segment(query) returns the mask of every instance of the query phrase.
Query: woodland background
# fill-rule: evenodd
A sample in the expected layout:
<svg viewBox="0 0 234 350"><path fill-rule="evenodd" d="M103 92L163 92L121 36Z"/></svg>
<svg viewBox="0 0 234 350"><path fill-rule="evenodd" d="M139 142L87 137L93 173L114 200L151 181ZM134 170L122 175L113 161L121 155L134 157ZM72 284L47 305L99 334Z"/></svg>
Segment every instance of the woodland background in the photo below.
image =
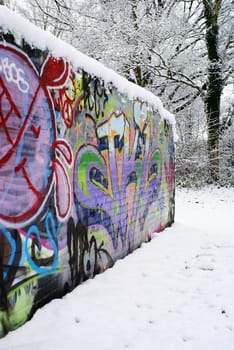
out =
<svg viewBox="0 0 234 350"><path fill-rule="evenodd" d="M0 2L21 14L43 29L50 32L69 43L84 53L103 63L131 81L151 91L161 99L168 110L175 114L177 126L178 141L176 143L176 181L178 185L198 187L212 183L222 186L234 186L234 126L233 59L233 45L234 1L230 0L26 0L22 1L12 0L0 0Z"/></svg>

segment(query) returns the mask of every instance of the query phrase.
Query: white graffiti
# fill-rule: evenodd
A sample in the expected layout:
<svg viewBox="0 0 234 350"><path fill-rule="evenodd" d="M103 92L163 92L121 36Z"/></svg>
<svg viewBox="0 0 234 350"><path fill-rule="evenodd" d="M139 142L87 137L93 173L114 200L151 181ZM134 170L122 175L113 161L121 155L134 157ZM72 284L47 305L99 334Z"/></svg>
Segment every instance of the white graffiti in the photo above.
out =
<svg viewBox="0 0 234 350"><path fill-rule="evenodd" d="M6 79L8 83L14 83L22 93L27 93L29 89L29 85L27 81L26 81L24 77L25 73L22 69L17 67L15 63L11 63L7 57L3 58L2 56L0 59L0 74L3 73L5 78Z"/></svg>

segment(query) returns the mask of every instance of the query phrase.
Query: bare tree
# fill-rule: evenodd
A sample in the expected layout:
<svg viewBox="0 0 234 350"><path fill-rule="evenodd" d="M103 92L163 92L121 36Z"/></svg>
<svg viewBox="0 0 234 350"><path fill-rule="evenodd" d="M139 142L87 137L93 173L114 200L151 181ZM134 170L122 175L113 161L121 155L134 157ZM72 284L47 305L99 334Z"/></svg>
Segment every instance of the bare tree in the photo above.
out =
<svg viewBox="0 0 234 350"><path fill-rule="evenodd" d="M223 79L222 64L219 49L219 28L218 21L223 1L219 0L214 1L208 0L202 0L204 11L204 16L206 27L206 42L208 61L207 90L206 89L205 103L208 131L208 145L209 167L211 174L211 178L216 182L219 178L219 137L220 133L219 129L220 123L220 103L223 86Z"/></svg>

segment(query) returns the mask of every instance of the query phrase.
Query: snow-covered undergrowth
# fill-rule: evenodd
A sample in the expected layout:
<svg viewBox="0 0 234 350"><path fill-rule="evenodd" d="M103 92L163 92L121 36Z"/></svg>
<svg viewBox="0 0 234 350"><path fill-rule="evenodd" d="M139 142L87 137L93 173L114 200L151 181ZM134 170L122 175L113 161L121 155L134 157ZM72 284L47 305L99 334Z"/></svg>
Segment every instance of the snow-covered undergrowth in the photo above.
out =
<svg viewBox="0 0 234 350"><path fill-rule="evenodd" d="M222 189L209 188L198 191L176 190L176 223L162 233L156 234L153 240L116 264L113 268L78 287L71 293L60 300L55 300L38 311L31 320L22 327L0 340L0 349L19 350L49 350L53 349L110 350L132 349L137 350L234 350L234 189Z"/></svg>

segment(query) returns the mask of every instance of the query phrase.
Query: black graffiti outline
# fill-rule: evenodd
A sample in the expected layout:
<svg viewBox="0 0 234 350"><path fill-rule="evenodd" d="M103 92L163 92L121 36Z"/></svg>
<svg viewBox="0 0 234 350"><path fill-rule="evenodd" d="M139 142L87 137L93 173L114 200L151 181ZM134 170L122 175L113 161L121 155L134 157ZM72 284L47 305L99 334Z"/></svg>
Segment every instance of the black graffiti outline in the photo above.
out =
<svg viewBox="0 0 234 350"><path fill-rule="evenodd" d="M114 263L112 258L108 251L104 248L104 244L103 240L99 246L98 246L96 238L92 235L89 240L88 233L88 227L83 225L79 219L75 225L74 219L70 217L67 224L67 242L69 258L69 262L71 277L72 287L73 287L88 279L93 277L97 274L101 272L101 267L98 262L99 258L100 260L103 253L108 261L108 267L112 267ZM86 263L84 263L86 254L90 255L93 250L93 256L91 256ZM93 258L92 265L91 267L91 259Z"/></svg>

